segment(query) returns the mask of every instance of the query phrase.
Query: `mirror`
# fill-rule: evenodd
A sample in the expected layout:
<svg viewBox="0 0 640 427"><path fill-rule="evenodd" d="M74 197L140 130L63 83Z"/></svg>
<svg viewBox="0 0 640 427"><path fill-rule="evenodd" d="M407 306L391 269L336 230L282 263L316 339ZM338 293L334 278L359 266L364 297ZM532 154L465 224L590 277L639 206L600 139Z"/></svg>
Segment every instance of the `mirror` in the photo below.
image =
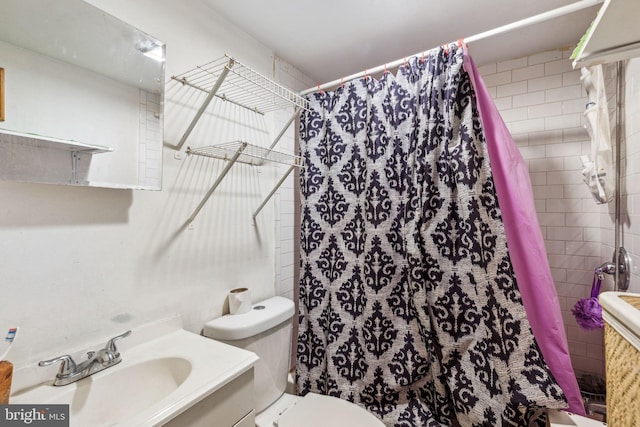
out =
<svg viewBox="0 0 640 427"><path fill-rule="evenodd" d="M0 16L0 66L4 71L4 119L0 123L0 179L22 181L137 189L161 189L165 44L155 38L81 0L3 0Z"/></svg>

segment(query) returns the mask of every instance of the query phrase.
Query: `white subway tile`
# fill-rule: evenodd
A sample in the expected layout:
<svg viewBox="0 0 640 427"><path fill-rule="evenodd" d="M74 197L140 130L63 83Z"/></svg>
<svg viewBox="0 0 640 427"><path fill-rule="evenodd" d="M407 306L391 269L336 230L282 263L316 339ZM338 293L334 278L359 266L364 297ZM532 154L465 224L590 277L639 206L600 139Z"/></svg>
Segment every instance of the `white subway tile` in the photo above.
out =
<svg viewBox="0 0 640 427"><path fill-rule="evenodd" d="M525 133L536 132L545 130L545 119L529 119L525 120L515 121L511 123L512 133Z"/></svg>
<svg viewBox="0 0 640 427"><path fill-rule="evenodd" d="M530 160L529 167L530 172L540 172L553 171L564 170L564 162L562 158L546 158L542 159L534 159Z"/></svg>
<svg viewBox="0 0 640 427"><path fill-rule="evenodd" d="M561 310L566 310L567 308L567 301L566 297L563 296L563 297L558 296L558 299L557 299Z"/></svg>
<svg viewBox="0 0 640 427"><path fill-rule="evenodd" d="M494 99L494 102L499 111L500 111L512 108L512 97L507 97L503 98L498 98Z"/></svg>
<svg viewBox="0 0 640 427"><path fill-rule="evenodd" d="M566 271L567 270L563 269L552 268L550 269L553 281L557 283L559 282L563 282L565 279L566 275Z"/></svg>
<svg viewBox="0 0 640 427"><path fill-rule="evenodd" d="M594 272L590 269L586 270L576 270L569 269L567 272L567 282L570 283L575 284L590 285L593 279Z"/></svg>
<svg viewBox="0 0 640 427"><path fill-rule="evenodd" d="M631 214L640 214L640 194L635 193L637 194L630 194L628 197L628 213ZM640 186L638 186L638 190L640 190ZM629 191L626 192L629 193Z"/></svg>
<svg viewBox="0 0 640 427"><path fill-rule="evenodd" d="M576 226L587 227L591 227L598 226L600 222L599 219L599 215L594 213L565 213L566 217L567 223Z"/></svg>
<svg viewBox="0 0 640 427"><path fill-rule="evenodd" d="M547 205L547 212L582 212L582 199L555 199L553 200L548 200Z"/></svg>
<svg viewBox="0 0 640 427"><path fill-rule="evenodd" d="M547 185L545 186L536 186L532 187L533 194L535 199L555 199L564 197L564 186L560 185Z"/></svg>
<svg viewBox="0 0 640 427"><path fill-rule="evenodd" d="M583 199L582 202L583 203L582 210L583 212L598 213L602 213L607 214L609 205L605 204L597 204L593 198L589 198L587 199Z"/></svg>
<svg viewBox="0 0 640 427"><path fill-rule="evenodd" d="M564 143L552 144L546 145L546 157L559 157L576 156L580 156L582 152L582 144L578 142L569 143L563 142Z"/></svg>
<svg viewBox="0 0 640 427"><path fill-rule="evenodd" d="M528 81L528 86L529 92L532 92L544 90L558 88L562 87L562 75L555 75L533 79Z"/></svg>
<svg viewBox="0 0 640 427"><path fill-rule="evenodd" d="M627 168L626 174L629 175L635 175L640 173L640 152L629 156L627 156L626 164ZM632 188L636 187L634 184L634 186L630 188Z"/></svg>
<svg viewBox="0 0 640 427"><path fill-rule="evenodd" d="M569 226L565 227L548 227L548 239L552 240L573 241L578 241L582 240L583 231L583 227L576 227Z"/></svg>
<svg viewBox="0 0 640 427"><path fill-rule="evenodd" d="M545 75L562 74L560 73L568 72L573 70L572 61L565 59L555 60L557 61L545 62Z"/></svg>
<svg viewBox="0 0 640 427"><path fill-rule="evenodd" d="M540 199L536 200L534 200L534 203L535 209L537 213L542 212L546 212L546 200Z"/></svg>
<svg viewBox="0 0 640 427"><path fill-rule="evenodd" d="M565 253L564 243L565 242L561 241L546 240L545 243L545 247L547 251L548 254L560 255L564 255Z"/></svg>
<svg viewBox="0 0 640 427"><path fill-rule="evenodd" d="M587 347L587 357L591 359L600 360L598 361L603 361L605 360L604 351L604 346L601 346L592 344L588 344Z"/></svg>
<svg viewBox="0 0 640 427"><path fill-rule="evenodd" d="M509 60L497 63L497 70L498 72L511 70L519 68L527 67L527 57L518 58Z"/></svg>
<svg viewBox="0 0 640 427"><path fill-rule="evenodd" d="M525 94L513 96L512 103L513 108L529 106L540 104L545 104L545 91L540 91L538 92L530 92Z"/></svg>
<svg viewBox="0 0 640 427"><path fill-rule="evenodd" d="M614 230L612 229L600 228L601 236L599 240L601 244L606 245L610 248L611 252L613 252L613 247L615 236ZM636 252L636 253L640 253L640 252Z"/></svg>
<svg viewBox="0 0 640 427"><path fill-rule="evenodd" d="M512 70L512 81L514 82L539 78L544 76L544 64L539 64L531 66Z"/></svg>
<svg viewBox="0 0 640 427"><path fill-rule="evenodd" d="M547 173L547 177L548 183L554 185L563 184L577 184L582 182L582 176L579 172L575 171L551 171ZM582 206L580 202L580 208L580 212Z"/></svg>
<svg viewBox="0 0 640 427"><path fill-rule="evenodd" d="M602 231L600 228L590 227L587 227L583 228L583 240L589 242L597 242L599 243L602 237Z"/></svg>
<svg viewBox="0 0 640 427"><path fill-rule="evenodd" d="M522 82L510 83L497 86L497 93L498 97L514 96L515 95L524 94L528 92L527 85L527 81L520 81Z"/></svg>
<svg viewBox="0 0 640 427"><path fill-rule="evenodd" d="M568 339L568 345L570 354L573 355L581 356L586 357L587 355L587 346L586 342L570 341Z"/></svg>
<svg viewBox="0 0 640 427"><path fill-rule="evenodd" d="M517 146L520 147L529 145L529 134L527 133L523 133L519 134L513 134L512 137Z"/></svg>
<svg viewBox="0 0 640 427"><path fill-rule="evenodd" d="M586 108L586 100L582 98L578 98L578 99L562 101L562 113L579 113L583 114Z"/></svg>
<svg viewBox="0 0 640 427"><path fill-rule="evenodd" d="M560 101L577 99L582 97L582 85L572 85L553 89L547 89L545 92L545 102L555 102Z"/></svg>
<svg viewBox="0 0 640 427"><path fill-rule="evenodd" d="M564 158L564 170L581 170L583 169L583 165L580 156L568 156Z"/></svg>
<svg viewBox="0 0 640 427"><path fill-rule="evenodd" d="M524 159L537 159L546 157L545 150L545 146L529 146L525 147L518 147Z"/></svg>
<svg viewBox="0 0 640 427"><path fill-rule="evenodd" d="M545 117L545 130L560 130L568 128L578 127L581 123L582 115L577 113L570 114L551 117Z"/></svg>
<svg viewBox="0 0 640 427"><path fill-rule="evenodd" d="M591 197L590 193L587 186L583 183L579 184L572 184L564 185L564 192L567 198L578 198L582 199Z"/></svg>
<svg viewBox="0 0 640 427"><path fill-rule="evenodd" d="M497 87L511 83L511 72L509 71L502 72L488 75L482 79L487 87ZM497 95L500 97L505 95Z"/></svg>
<svg viewBox="0 0 640 427"><path fill-rule="evenodd" d="M586 129L582 127L576 127L574 128L562 129L563 135L563 142L590 142L589 136Z"/></svg>
<svg viewBox="0 0 640 427"><path fill-rule="evenodd" d="M495 63L491 63L478 67L478 71L484 80L485 76L496 73L497 71L497 64ZM486 80L485 83L486 85Z"/></svg>
<svg viewBox="0 0 640 427"><path fill-rule="evenodd" d="M528 58L528 64L533 65L561 59L563 58L563 52L560 50L550 50L552 51L547 51L530 55Z"/></svg>
<svg viewBox="0 0 640 427"><path fill-rule="evenodd" d="M550 254L548 258L550 266L555 268L578 269L584 269L585 264L583 256L556 255ZM560 293L561 289L558 289L559 293L564 296L572 296L572 292L566 292ZM559 284L557 288L564 288L563 284ZM566 289L573 289L573 287L569 287L571 288Z"/></svg>
<svg viewBox="0 0 640 427"><path fill-rule="evenodd" d="M580 84L581 84L580 77L580 70L574 70L572 71L566 72L562 74L562 85L565 86Z"/></svg>
<svg viewBox="0 0 640 427"><path fill-rule="evenodd" d="M545 212L543 213L538 213L538 221L541 226L558 227L565 225L565 213L549 213Z"/></svg>
<svg viewBox="0 0 640 427"><path fill-rule="evenodd" d="M533 132L529 133L529 145L539 145L556 144L562 142L562 131L558 130L546 130L548 131Z"/></svg>
<svg viewBox="0 0 640 427"><path fill-rule="evenodd" d="M533 186L537 186L546 185L547 183L547 173L545 172L530 172L530 177L531 183Z"/></svg>
<svg viewBox="0 0 640 427"><path fill-rule="evenodd" d="M596 257L600 256L600 248L601 246L599 242L566 242L565 247L566 253L569 255L592 256Z"/></svg>
<svg viewBox="0 0 640 427"><path fill-rule="evenodd" d="M500 112L500 114L505 122L512 122L516 121L525 120L528 118L528 109L524 107L518 108L507 109Z"/></svg>
<svg viewBox="0 0 640 427"><path fill-rule="evenodd" d="M562 114L562 105L559 101L555 103L550 103L532 106L528 106L528 118L532 119L535 118L542 118L547 117L558 116Z"/></svg>

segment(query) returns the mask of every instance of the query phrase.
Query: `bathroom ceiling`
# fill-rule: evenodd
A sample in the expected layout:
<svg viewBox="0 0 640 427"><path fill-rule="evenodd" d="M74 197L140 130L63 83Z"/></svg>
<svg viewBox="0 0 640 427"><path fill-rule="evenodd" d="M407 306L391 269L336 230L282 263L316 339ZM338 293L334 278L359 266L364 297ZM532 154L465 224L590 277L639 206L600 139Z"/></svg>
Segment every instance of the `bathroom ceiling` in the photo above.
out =
<svg viewBox="0 0 640 427"><path fill-rule="evenodd" d="M269 47L281 58L293 65L318 83L323 83L417 53L442 44L470 36L573 3L578 0L321 0L202 0L221 15ZM477 65L514 58L549 49L567 46L574 47L597 14L599 4L569 15L468 44L471 54Z"/></svg>

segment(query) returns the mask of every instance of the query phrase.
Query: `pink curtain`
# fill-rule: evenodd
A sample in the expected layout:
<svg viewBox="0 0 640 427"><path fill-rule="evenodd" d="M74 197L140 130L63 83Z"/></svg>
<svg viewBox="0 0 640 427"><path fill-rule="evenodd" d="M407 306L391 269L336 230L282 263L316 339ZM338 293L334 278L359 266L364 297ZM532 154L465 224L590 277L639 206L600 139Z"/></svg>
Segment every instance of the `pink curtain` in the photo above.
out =
<svg viewBox="0 0 640 427"><path fill-rule="evenodd" d="M557 295L547 258L544 244L535 209L528 168L515 144L471 58L465 51L465 68L470 77L476 93L478 107L487 145L499 204L503 217L504 227L512 263L522 297L523 303L535 337L546 361L556 380L563 390L569 404L569 410L578 414L584 414L584 407L569 355L567 340Z"/></svg>

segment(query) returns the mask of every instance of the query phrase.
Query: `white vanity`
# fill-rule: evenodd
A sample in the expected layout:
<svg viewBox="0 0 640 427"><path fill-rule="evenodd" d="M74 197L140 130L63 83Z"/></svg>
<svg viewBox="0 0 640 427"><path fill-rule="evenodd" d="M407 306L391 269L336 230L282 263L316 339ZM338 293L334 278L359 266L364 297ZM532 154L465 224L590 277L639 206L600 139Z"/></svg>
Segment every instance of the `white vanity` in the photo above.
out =
<svg viewBox="0 0 640 427"><path fill-rule="evenodd" d="M70 426L187 426L254 427L253 365L259 359L254 353L221 343L184 330L178 316L133 329L132 335L117 342L122 359L120 363L69 385L56 387L52 385L58 366L38 367L36 363L16 370L14 374L10 404L70 404ZM82 360L89 347L71 349L70 354L77 360ZM95 349L105 343L107 339L96 339Z"/></svg>

